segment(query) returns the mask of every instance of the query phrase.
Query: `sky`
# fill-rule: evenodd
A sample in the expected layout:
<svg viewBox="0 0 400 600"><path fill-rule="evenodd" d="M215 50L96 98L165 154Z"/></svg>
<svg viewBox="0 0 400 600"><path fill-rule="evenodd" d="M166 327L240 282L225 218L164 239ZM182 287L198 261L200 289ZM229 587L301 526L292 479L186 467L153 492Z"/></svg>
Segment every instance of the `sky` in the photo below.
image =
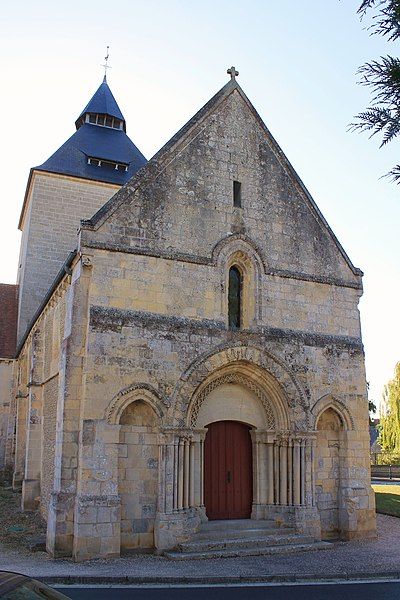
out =
<svg viewBox="0 0 400 600"><path fill-rule="evenodd" d="M0 155L0 282L15 283L20 239L17 227L30 167L42 164L74 131L74 121L102 81L106 45L110 46L108 82L127 121L127 133L148 159L228 80L225 69L234 64L239 71L239 82L302 179L352 261L364 271L364 294L360 305L370 397L379 403L384 385L391 377L400 355L399 301L400 295L400 187L380 177L399 161L397 140L379 150L377 141L348 131L348 123L369 103L369 91L357 83L356 69L366 61L396 51L396 46L377 36L370 36L356 14L360 0L168 0L119 0L117 4L100 0L58 2L42 0L16 0L2 4L2 35L0 39L2 91L0 101L2 128Z"/></svg>

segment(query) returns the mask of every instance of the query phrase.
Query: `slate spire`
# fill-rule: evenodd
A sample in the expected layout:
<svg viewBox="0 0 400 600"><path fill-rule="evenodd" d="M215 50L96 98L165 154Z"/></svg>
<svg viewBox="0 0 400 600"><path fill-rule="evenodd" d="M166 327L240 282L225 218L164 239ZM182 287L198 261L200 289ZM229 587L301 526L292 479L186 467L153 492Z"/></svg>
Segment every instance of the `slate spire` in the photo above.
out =
<svg viewBox="0 0 400 600"><path fill-rule="evenodd" d="M126 131L126 124L125 119L111 91L106 79L106 75L105 74L103 80L99 87L79 116L75 123L77 129L87 120L85 115L102 115L117 119L122 122L124 131Z"/></svg>
<svg viewBox="0 0 400 600"><path fill-rule="evenodd" d="M113 95L105 77L101 84L79 116L75 123L77 131L46 161L34 169L122 185L129 179L147 162L145 157L126 134L126 121Z"/></svg>

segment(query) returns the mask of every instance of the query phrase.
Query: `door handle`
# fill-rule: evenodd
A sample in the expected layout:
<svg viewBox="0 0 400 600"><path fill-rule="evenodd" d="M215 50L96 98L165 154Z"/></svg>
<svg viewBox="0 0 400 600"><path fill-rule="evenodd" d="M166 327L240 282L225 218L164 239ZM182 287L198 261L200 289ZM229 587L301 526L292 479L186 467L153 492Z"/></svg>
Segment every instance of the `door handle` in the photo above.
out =
<svg viewBox="0 0 400 600"><path fill-rule="evenodd" d="M231 471L228 471L227 474L227 482L230 483L231 481Z"/></svg>

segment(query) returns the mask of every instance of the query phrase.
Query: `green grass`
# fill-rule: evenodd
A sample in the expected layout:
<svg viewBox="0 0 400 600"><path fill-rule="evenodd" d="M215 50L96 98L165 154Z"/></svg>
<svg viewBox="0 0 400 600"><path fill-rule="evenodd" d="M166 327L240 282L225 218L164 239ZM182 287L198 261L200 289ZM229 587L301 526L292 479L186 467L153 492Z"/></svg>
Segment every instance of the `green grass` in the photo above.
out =
<svg viewBox="0 0 400 600"><path fill-rule="evenodd" d="M372 485L375 492L376 506L376 511L379 513L385 514L393 516L400 517L400 485Z"/></svg>

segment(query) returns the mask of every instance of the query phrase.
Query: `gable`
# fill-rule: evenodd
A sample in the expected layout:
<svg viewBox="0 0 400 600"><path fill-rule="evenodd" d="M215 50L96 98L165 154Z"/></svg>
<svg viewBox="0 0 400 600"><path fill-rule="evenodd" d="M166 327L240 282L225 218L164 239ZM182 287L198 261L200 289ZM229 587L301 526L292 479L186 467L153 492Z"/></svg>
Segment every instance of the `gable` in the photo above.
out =
<svg viewBox="0 0 400 600"><path fill-rule="evenodd" d="M229 82L148 163L137 176L132 179L89 221L83 223L82 244L97 247L111 247L146 253L181 255L205 261L211 258L213 249L221 240L233 234L244 235L259 248L267 269L271 272L301 273L316 277L358 282L362 273L353 266L306 189L274 139L237 83ZM242 208L233 207L233 184L235 180L241 182Z"/></svg>

